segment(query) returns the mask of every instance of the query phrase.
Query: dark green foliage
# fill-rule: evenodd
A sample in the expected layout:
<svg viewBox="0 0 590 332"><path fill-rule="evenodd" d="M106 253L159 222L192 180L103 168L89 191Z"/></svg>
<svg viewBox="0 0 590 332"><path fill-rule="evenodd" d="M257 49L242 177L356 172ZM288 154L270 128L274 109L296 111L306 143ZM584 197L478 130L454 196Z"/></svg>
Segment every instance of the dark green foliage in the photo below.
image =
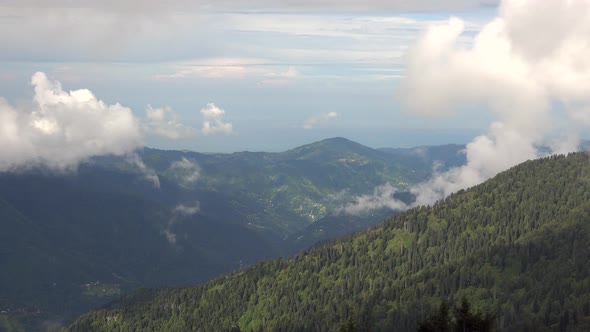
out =
<svg viewBox="0 0 590 332"><path fill-rule="evenodd" d="M449 308L446 302L444 300L441 304L437 313L425 321L420 323L418 329L419 332L450 332L452 328L450 315Z"/></svg>
<svg viewBox="0 0 590 332"><path fill-rule="evenodd" d="M463 298L460 304L453 310L454 315L451 319L448 305L443 301L441 304L437 313L419 324L418 332L449 332L453 331L458 332L489 332L493 331L494 321L493 315L488 314L484 316L480 313L474 313L469 302L466 298Z"/></svg>
<svg viewBox="0 0 590 332"><path fill-rule="evenodd" d="M197 287L164 290L153 294L149 300L141 300L135 295L83 316L70 327L71 331L109 331L113 330L172 331L184 330L223 331L238 326L243 331L335 331L352 327L374 331L413 331L443 300L459 309L453 313L457 320L467 323L480 320L487 321L493 314L495 329L503 331L524 331L583 330L588 328L590 319L590 173L589 154L580 153L527 162L467 191L461 191L430 207L420 207L392 217L381 226L316 247L288 260L280 259L260 263ZM464 298L470 302L468 307L459 302Z"/></svg>

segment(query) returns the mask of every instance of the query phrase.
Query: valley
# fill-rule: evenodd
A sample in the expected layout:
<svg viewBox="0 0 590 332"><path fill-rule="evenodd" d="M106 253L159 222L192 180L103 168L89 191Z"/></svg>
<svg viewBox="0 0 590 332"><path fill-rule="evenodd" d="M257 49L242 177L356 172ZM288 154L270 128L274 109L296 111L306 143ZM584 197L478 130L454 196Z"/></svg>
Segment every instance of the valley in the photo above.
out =
<svg viewBox="0 0 590 332"><path fill-rule="evenodd" d="M459 146L420 148L414 152L410 149L373 149L342 138L333 138L280 153L203 154L192 152L145 149L133 157L96 157L73 171L61 173L42 169L0 174L0 212L3 231L0 235L0 261L5 268L0 271L0 315L13 326L32 326L43 323L63 322L140 287L164 287L193 285L269 258L290 256L316 243L361 230L382 220L396 211L383 209L351 216L337 210L358 196L372 192L374 187L389 183L404 190L430 176L434 161L445 157L447 167L465 162ZM401 192L399 199L412 200Z"/></svg>
<svg viewBox="0 0 590 332"><path fill-rule="evenodd" d="M590 243L590 157L585 152L524 162L471 189L462 190L431 206L418 207L396 215L366 231L327 242L291 258L270 260L226 275L199 286L170 289L150 289L142 290L83 316L69 327L70 331L100 331L141 329L147 331L174 330L241 331L336 331L340 330L411 331L444 301L453 304L469 301L479 315L492 318L495 328L504 331L586 331L590 326L590 268L588 262Z"/></svg>

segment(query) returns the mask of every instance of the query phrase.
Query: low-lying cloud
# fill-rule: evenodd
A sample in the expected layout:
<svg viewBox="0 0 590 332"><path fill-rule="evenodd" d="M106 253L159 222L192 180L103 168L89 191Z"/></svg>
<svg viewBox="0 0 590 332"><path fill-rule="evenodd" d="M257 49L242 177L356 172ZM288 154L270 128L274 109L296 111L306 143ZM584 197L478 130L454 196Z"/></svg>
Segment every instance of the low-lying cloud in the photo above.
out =
<svg viewBox="0 0 590 332"><path fill-rule="evenodd" d="M452 17L446 25L431 27L415 46L406 55L407 69L399 93L405 110L427 116L447 116L459 107L468 105L493 114L495 118L488 131L472 140L466 147L466 165L435 175L428 181L413 187L411 191L416 197L416 202L410 206L428 205L456 191L476 185L519 163L549 154L570 152L578 149L578 133L590 125L590 24L590 2L583 0L506 0L501 3L500 16L488 24L475 37L472 47L461 46L459 40L464 28L464 21ZM358 206L377 207L392 205L397 208L390 189L377 191L373 195L358 197L357 204L349 208L353 213Z"/></svg>
<svg viewBox="0 0 590 332"><path fill-rule="evenodd" d="M200 202L196 201L193 205L188 205L180 204L176 206L173 210L174 213L184 216L191 216L196 214L201 211L200 210Z"/></svg>
<svg viewBox="0 0 590 332"><path fill-rule="evenodd" d="M394 186L387 182L386 184L376 187L372 194L363 195L356 197L354 202L347 204L336 211L338 213L343 213L351 215L361 215L374 210L384 209L397 210L406 210L409 206L400 200L394 198L394 194L399 191Z"/></svg>
<svg viewBox="0 0 590 332"><path fill-rule="evenodd" d="M193 205L178 204L175 208L172 209L172 215L165 228L162 233L166 239L171 245L175 246L177 243L177 235L172 228L176 224L183 218L194 216L200 212L200 202L196 201Z"/></svg>
<svg viewBox="0 0 590 332"><path fill-rule="evenodd" d="M140 156L136 153L132 153L127 156L127 162L131 165L143 176L145 180L151 183L155 188L160 189L160 180L158 175L156 171L146 165Z"/></svg>
<svg viewBox="0 0 590 332"><path fill-rule="evenodd" d="M201 175L201 170L198 164L194 161L188 159L183 156L180 160L172 162L168 170L168 171L172 172L173 176L179 179L182 185L186 186L190 186L195 184L199 179Z"/></svg>
<svg viewBox="0 0 590 332"><path fill-rule="evenodd" d="M506 0L501 3L500 16L485 26L475 38L471 48L460 47L458 41L464 25L460 19L453 18L445 25L430 28L425 35L407 55L407 69L401 92L405 108L409 111L432 116L445 116L458 107L466 105L484 106L497 117L486 134L477 137L466 146L467 164L436 176L431 180L412 189L417 196L417 204L428 204L458 190L476 185L516 164L548 154L537 147L548 146L552 153L565 153L577 150L579 130L589 125L584 120L590 115L590 2L583 0L562 1L558 0Z"/></svg>

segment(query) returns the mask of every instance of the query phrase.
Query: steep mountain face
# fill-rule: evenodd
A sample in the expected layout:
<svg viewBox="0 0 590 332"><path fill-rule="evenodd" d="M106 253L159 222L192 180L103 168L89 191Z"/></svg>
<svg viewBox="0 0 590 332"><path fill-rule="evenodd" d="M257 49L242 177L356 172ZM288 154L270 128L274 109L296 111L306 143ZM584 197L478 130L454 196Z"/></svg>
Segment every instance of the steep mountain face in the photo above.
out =
<svg viewBox="0 0 590 332"><path fill-rule="evenodd" d="M403 187L423 179L415 174L416 170L403 166L403 159L342 139L330 139L281 153L202 154L191 152L144 149L137 159L108 157L96 158L76 171L59 174L42 169L0 174L0 323L13 326L46 320L66 320L139 287L176 286L200 283L219 275L265 259L292 253L317 241L354 231L384 219L384 214L348 218L348 225L328 213L356 195L372 192L373 187L388 182ZM424 163L421 168L430 169L431 165Z"/></svg>
<svg viewBox="0 0 590 332"><path fill-rule="evenodd" d="M252 330L292 331L335 331L346 321L361 329L411 331L445 299L452 305L463 298L469 299L476 311L495 315L496 329L510 331L581 331L590 329L590 174L590 157L586 152L526 162L468 191L461 191L430 207L419 207L397 215L364 232L324 244L292 258L263 262L196 287L139 291L99 310L86 314L68 328L72 331L151 330L201 330L205 331Z"/></svg>

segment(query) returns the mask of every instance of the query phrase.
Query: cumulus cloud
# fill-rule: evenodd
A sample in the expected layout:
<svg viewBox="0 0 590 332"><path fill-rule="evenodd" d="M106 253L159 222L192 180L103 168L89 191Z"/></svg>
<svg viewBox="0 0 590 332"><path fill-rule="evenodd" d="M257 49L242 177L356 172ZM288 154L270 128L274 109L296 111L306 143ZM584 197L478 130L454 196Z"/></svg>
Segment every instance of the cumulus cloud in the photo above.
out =
<svg viewBox="0 0 590 332"><path fill-rule="evenodd" d="M406 56L407 70L401 86L400 95L406 110L427 116L447 116L457 107L468 105L483 106L496 117L486 133L474 138L466 147L466 164L434 175L430 180L410 188L417 200L410 206L404 207L403 203L392 198L394 188L378 187L372 195L361 196L343 211L353 214L366 210L391 206L397 209L430 204L456 191L476 185L519 163L551 153L566 153L578 149L578 132L590 125L590 17L590 2L583 0L543 0L504 0L500 9L500 16L488 24L476 36L472 46L467 47L458 41L464 30L464 21L453 17L445 25L431 27ZM565 123L565 128L558 126Z"/></svg>
<svg viewBox="0 0 590 332"><path fill-rule="evenodd" d="M178 116L170 107L160 108L153 108L149 104L146 110L146 119L144 126L146 133L169 139L177 139L193 137L197 135L197 130L183 124L178 121Z"/></svg>
<svg viewBox="0 0 590 332"><path fill-rule="evenodd" d="M445 116L461 105L483 105L497 117L487 133L477 137L466 147L467 165L434 176L431 180L412 189L417 198L417 205L431 203L457 190L475 185L518 163L544 155L539 146L549 146L552 154L576 150L578 130L588 125L590 97L590 3L584 0L564 1L560 0L506 0L501 3L500 16L485 26L475 38L472 48L461 47L457 41L463 30L463 20L451 18L446 25L432 27L407 55L407 69L400 95L407 110L425 115ZM556 124L565 123L572 124L562 129ZM563 105L563 110L552 107L556 103ZM551 142L551 137L560 137L559 142Z"/></svg>
<svg viewBox="0 0 590 332"><path fill-rule="evenodd" d="M176 161L172 162L169 168L173 175L179 179L183 185L188 186L192 185L197 182L200 177L201 170L198 164L194 161L188 159L182 156L181 160Z"/></svg>
<svg viewBox="0 0 590 332"><path fill-rule="evenodd" d="M372 194L364 195L356 197L354 202L348 204L336 210L339 213L343 213L353 215L362 215L374 210L382 209L399 210L405 210L409 207L405 203L395 198L393 195L399 191L391 184L387 183L387 184L382 185L375 188Z"/></svg>
<svg viewBox="0 0 590 332"><path fill-rule="evenodd" d="M203 118L203 125L201 131L203 135L224 134L228 135L233 133L233 127L232 123L224 122L225 110L218 107L213 103L208 103L205 107L200 110Z"/></svg>
<svg viewBox="0 0 590 332"><path fill-rule="evenodd" d="M144 164L140 157L132 153L143 145L144 135L154 135L169 139L193 137L200 133L207 135L221 133L230 135L233 131L232 123L223 122L225 111L211 103L201 110L203 121L203 127L201 131L182 124L173 110L169 108L152 108L148 104L145 121L140 121L134 116L132 110L117 103L110 105L99 99L90 91L86 89L64 91L59 81L51 81L42 71L33 75L31 82L35 91L33 100L26 105L14 106L0 96L0 172L40 166L44 166L54 170L63 171L74 169L81 163L95 156L107 155L128 156L127 160L159 188L159 180L156 173ZM184 160L172 166L182 171L184 183L193 183L199 177L199 169L197 164Z"/></svg>
<svg viewBox="0 0 590 332"><path fill-rule="evenodd" d="M49 80L44 73L39 72L34 74L31 81L35 92L32 104L25 106L12 106L4 99L0 97L0 152L3 156L0 160L0 172L29 166L44 165L52 169L63 170L74 168L82 161L97 155L124 155L142 145L141 127L130 109L119 104L110 105L100 100L90 90L84 89L65 92L59 82Z"/></svg>
<svg viewBox="0 0 590 332"><path fill-rule="evenodd" d="M324 113L313 116L307 119L303 126L304 129L311 129L320 124L322 124L329 121L337 118L338 114L335 112L326 112L328 113Z"/></svg>
<svg viewBox="0 0 590 332"><path fill-rule="evenodd" d="M141 173L147 181L152 183L155 188L160 188L160 182L159 177L154 169L147 166L138 154L132 153L127 156L128 163L135 167L137 171Z"/></svg>

